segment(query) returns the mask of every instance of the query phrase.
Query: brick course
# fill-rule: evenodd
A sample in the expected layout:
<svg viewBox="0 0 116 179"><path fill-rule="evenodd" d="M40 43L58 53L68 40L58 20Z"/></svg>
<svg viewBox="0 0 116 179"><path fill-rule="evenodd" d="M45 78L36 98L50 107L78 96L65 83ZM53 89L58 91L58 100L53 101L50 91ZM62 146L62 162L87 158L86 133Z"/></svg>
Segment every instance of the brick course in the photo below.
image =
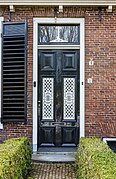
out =
<svg viewBox="0 0 116 179"><path fill-rule="evenodd" d="M116 9L113 9L113 13L107 13L105 8L102 8L101 17L100 16L99 10L97 7L93 8L65 7L63 14L58 14L59 17L85 17L85 81L85 128L86 136L90 136L111 137L116 137ZM16 13L11 13L11 21L21 21L27 18L28 24L28 87L27 110L27 124L21 123L8 123L4 124L4 129L0 131L0 143L5 139L12 137L27 136L31 139L32 137L32 88L33 54L33 17L54 17L54 12L53 7L36 7L16 6ZM9 12L7 7L0 7L0 15L4 17L5 21L9 21ZM87 81L88 77L93 79L93 84L88 84ZM92 58L94 62L94 66L89 66L89 60Z"/></svg>

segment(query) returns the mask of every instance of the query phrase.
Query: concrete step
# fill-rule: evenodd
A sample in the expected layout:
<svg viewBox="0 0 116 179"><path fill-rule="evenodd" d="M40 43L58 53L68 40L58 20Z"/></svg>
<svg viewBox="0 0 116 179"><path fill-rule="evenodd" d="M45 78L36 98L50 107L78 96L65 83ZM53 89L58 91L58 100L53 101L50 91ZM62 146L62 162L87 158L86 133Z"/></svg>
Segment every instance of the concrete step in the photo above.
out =
<svg viewBox="0 0 116 179"><path fill-rule="evenodd" d="M72 163L73 162L74 164L75 160L75 152L50 152L48 153L43 152L39 153L34 153L32 156L32 161L35 162L46 162L61 163L70 163L70 162Z"/></svg>

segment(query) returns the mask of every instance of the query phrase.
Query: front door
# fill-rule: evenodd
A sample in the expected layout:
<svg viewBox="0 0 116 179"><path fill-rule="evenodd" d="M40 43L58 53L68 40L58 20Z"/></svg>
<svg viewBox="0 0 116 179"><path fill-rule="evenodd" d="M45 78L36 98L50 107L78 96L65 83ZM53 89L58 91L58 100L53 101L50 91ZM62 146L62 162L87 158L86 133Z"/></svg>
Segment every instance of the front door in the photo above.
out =
<svg viewBox="0 0 116 179"><path fill-rule="evenodd" d="M77 146L79 139L79 82L79 63L80 59L79 50L39 50L38 67L38 87L39 85L38 92L38 122L39 127L38 134L38 147L73 147Z"/></svg>

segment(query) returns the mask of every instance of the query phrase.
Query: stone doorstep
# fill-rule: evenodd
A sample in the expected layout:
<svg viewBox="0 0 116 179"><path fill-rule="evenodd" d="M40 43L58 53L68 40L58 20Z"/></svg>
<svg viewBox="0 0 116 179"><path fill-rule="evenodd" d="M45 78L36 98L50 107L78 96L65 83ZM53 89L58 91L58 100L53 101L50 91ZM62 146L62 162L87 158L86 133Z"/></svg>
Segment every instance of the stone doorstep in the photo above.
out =
<svg viewBox="0 0 116 179"><path fill-rule="evenodd" d="M41 153L33 153L32 157L32 161L35 162L47 162L62 163L71 163L73 162L74 164L75 160L75 156L76 152L52 152L46 153L48 152L45 152Z"/></svg>

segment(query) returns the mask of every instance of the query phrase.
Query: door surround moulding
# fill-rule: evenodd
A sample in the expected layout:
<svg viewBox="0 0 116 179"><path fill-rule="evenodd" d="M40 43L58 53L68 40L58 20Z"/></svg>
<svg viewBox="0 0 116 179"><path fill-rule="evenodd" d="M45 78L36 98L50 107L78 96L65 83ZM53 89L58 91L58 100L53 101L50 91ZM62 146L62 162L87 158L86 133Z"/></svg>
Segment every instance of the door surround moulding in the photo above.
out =
<svg viewBox="0 0 116 179"><path fill-rule="evenodd" d="M38 48L39 50L38 41L38 24L80 24L80 47L78 45L77 48L78 49L80 48L80 87L80 94L81 98L80 103L80 137L84 137L85 135L85 22L84 18L57 18L57 20L56 20L53 18L33 18L33 84L36 82L36 86L33 85L33 132L32 137L33 135L33 152L37 152L37 137L38 131L37 133L38 125L37 107L38 103L37 98L38 80L38 64L37 66L38 58ZM71 47L67 45L68 46L63 48L69 48L73 49L73 46ZM43 50L44 49L48 47L43 45ZM63 46L63 45L61 45L61 49ZM42 46L40 47L41 49L42 47ZM53 46L52 50L54 48ZM59 47L60 49L60 44ZM74 49L76 48L75 46Z"/></svg>

